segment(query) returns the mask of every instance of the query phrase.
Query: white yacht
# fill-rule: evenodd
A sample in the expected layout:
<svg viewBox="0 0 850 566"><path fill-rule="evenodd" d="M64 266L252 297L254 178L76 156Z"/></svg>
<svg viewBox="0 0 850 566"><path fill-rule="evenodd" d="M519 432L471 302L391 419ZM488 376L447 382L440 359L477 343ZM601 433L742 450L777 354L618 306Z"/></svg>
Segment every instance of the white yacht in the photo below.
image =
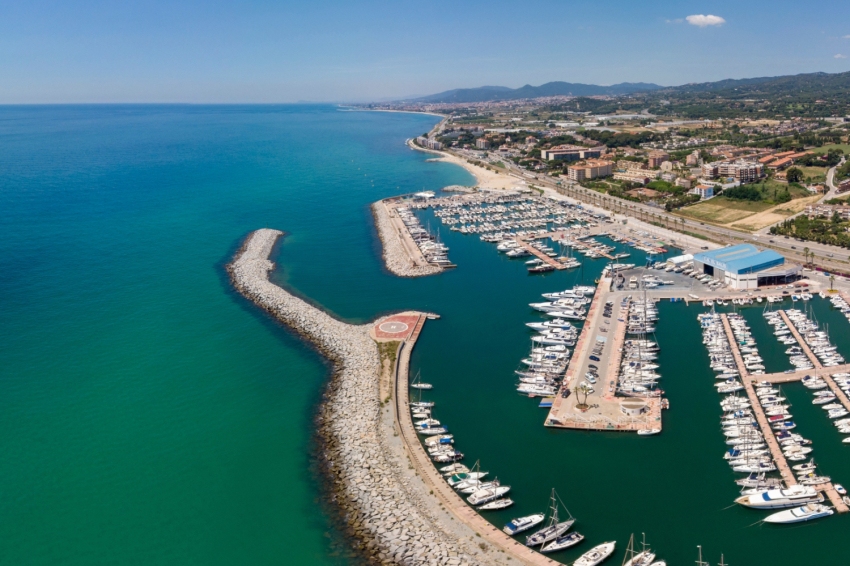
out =
<svg viewBox="0 0 850 566"><path fill-rule="evenodd" d="M503 486L499 485L479 490L475 492L467 498L470 504L475 506L484 504L499 498L501 497L510 491L510 486Z"/></svg>
<svg viewBox="0 0 850 566"><path fill-rule="evenodd" d="M834 511L833 509L824 505L816 503L809 503L809 504L799 507L778 512L766 517L764 521L770 523L785 524L809 521L832 515Z"/></svg>
<svg viewBox="0 0 850 566"><path fill-rule="evenodd" d="M599 545L584 554L574 562L573 566L596 566L604 561L612 555L616 546L616 541L611 541Z"/></svg>
<svg viewBox="0 0 850 566"><path fill-rule="evenodd" d="M783 509L798 506L802 504L811 503L815 502L819 503L823 501L823 496L811 486L793 485L786 489L765 490L749 495L740 497L735 500L737 503L750 508L769 509Z"/></svg>
<svg viewBox="0 0 850 566"><path fill-rule="evenodd" d="M528 516L517 518L510 521L503 529L504 532L509 535L514 535L530 529L543 522L545 518L545 514L534 514Z"/></svg>

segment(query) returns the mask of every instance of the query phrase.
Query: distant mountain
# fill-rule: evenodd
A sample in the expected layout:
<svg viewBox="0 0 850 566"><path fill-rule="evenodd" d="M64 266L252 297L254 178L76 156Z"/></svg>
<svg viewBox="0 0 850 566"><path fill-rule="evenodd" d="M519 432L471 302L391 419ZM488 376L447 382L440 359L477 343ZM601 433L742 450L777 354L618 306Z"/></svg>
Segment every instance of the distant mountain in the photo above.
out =
<svg viewBox="0 0 850 566"><path fill-rule="evenodd" d="M796 96L803 94L826 96L835 95L847 95L850 91L850 72L834 73L815 72L811 73L794 75L740 79L729 79L705 83L693 83L665 89L675 93L710 93L732 98L752 96L757 97L767 97L780 94L792 94Z"/></svg>
<svg viewBox="0 0 850 566"><path fill-rule="evenodd" d="M463 103L510 100L551 96L575 96L616 95L658 90L666 87L650 83L621 83L609 86L592 85L577 83L570 83L557 81L544 84L536 87L528 85L515 89L498 86L485 86L476 88L456 89L415 99L412 102L449 103Z"/></svg>
<svg viewBox="0 0 850 566"><path fill-rule="evenodd" d="M551 96L579 96L639 94L649 95L654 98L671 96L678 99L706 99L710 97L719 97L733 99L758 98L776 101L788 95L801 100L838 97L846 101L850 96L850 72L830 73L818 72L794 75L723 80L703 83L691 83L678 86L664 87L650 83L622 83L609 86L604 86L562 82L552 82L537 86L526 85L516 89L498 86L487 86L476 88L456 89L407 101L433 103L464 103L512 100Z"/></svg>

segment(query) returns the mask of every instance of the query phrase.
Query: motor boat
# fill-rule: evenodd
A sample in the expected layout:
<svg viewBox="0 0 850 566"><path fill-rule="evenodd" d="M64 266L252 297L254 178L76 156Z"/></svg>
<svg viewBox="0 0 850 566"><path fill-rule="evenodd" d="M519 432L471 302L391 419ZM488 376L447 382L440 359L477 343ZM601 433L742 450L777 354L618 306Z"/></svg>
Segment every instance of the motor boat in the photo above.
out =
<svg viewBox="0 0 850 566"><path fill-rule="evenodd" d="M817 503L809 503L809 504L799 507L778 512L770 515L764 519L765 522L777 524L786 524L809 521L832 515L834 512L833 508Z"/></svg>
<svg viewBox="0 0 850 566"><path fill-rule="evenodd" d="M543 522L545 518L545 514L534 514L527 516L521 517L511 520L503 529L504 532L509 535L515 535L528 530Z"/></svg>
<svg viewBox="0 0 850 566"><path fill-rule="evenodd" d="M798 506L802 504L815 502L819 503L823 502L823 495L810 486L794 485L786 489L767 490L759 491L753 494L740 497L735 500L735 502L746 507L761 509L783 509Z"/></svg>

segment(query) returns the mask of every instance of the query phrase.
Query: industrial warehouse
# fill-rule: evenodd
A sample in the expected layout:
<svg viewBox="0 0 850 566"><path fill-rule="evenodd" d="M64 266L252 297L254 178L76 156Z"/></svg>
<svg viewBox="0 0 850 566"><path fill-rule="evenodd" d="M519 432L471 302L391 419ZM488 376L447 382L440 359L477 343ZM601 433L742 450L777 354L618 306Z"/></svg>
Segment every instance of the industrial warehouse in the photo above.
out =
<svg viewBox="0 0 850 566"><path fill-rule="evenodd" d="M794 281L800 277L800 265L785 264L785 257L772 250L760 250L752 244L741 244L714 250L694 254L693 258L695 270L710 275L717 280L725 283L728 288L742 290L755 289L761 286L782 284Z"/></svg>

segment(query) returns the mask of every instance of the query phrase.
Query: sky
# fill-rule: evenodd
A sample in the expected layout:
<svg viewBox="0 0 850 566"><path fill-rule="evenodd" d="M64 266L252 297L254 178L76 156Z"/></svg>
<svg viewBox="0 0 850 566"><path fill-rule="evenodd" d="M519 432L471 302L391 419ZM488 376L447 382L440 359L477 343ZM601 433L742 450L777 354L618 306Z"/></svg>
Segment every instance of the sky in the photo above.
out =
<svg viewBox="0 0 850 566"><path fill-rule="evenodd" d="M669 1L541 0L526 2L494 0L371 1L194 1L178 0L45 2L40 0L0 0L0 104L144 102L224 103L353 102L394 99L458 88L492 85L515 87L561 81L608 85L621 82L652 82L663 85L822 71L831 73L850 71L850 1L829 0L812 4L775 0L673 2Z"/></svg>

